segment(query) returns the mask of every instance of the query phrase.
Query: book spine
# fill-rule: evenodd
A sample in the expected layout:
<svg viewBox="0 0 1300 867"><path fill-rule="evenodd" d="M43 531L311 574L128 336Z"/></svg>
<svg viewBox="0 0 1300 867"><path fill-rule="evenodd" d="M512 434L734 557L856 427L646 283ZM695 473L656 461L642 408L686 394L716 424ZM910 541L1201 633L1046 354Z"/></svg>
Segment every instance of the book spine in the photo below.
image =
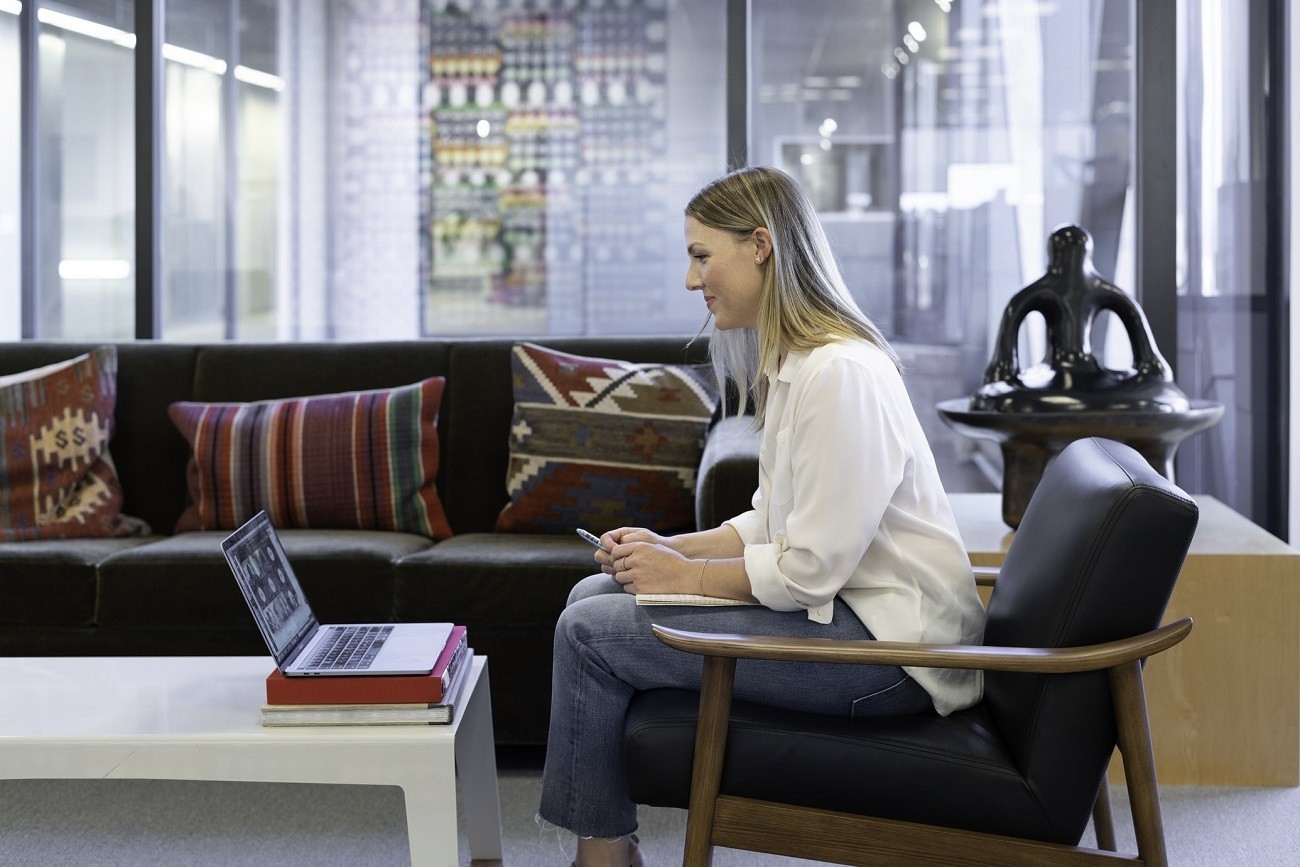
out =
<svg viewBox="0 0 1300 867"><path fill-rule="evenodd" d="M434 674L440 673L442 692L435 701L441 699L453 676L455 668L463 657L467 646L467 629L463 626L455 626L448 639L447 644L435 665Z"/></svg>
<svg viewBox="0 0 1300 867"><path fill-rule="evenodd" d="M459 669L464 664L469 652L466 634L462 627L460 634L460 639L456 644L442 677L443 690L439 700L445 696Z"/></svg>

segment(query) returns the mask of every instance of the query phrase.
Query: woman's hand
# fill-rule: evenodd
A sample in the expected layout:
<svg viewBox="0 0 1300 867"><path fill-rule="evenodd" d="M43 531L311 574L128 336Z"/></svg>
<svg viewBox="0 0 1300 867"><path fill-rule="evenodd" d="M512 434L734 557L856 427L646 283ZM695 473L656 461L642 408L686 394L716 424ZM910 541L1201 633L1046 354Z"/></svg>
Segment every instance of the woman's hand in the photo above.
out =
<svg viewBox="0 0 1300 867"><path fill-rule="evenodd" d="M669 547L655 534L643 530L654 542L629 533L620 537L623 541L614 545L609 555L612 565L604 570L630 594L696 592L693 575L692 562Z"/></svg>
<svg viewBox="0 0 1300 867"><path fill-rule="evenodd" d="M674 548L674 537L666 537L644 528L636 527L622 527L608 532L602 538L602 543L608 542L611 546L636 542L643 542L663 546L670 549Z"/></svg>
<svg viewBox="0 0 1300 867"><path fill-rule="evenodd" d="M672 548L672 538L662 536L644 528L636 527L622 527L604 533L600 538L601 550L596 552L595 558L604 573L612 576L618 571L615 563L616 557L611 553L616 546L633 542L643 542Z"/></svg>

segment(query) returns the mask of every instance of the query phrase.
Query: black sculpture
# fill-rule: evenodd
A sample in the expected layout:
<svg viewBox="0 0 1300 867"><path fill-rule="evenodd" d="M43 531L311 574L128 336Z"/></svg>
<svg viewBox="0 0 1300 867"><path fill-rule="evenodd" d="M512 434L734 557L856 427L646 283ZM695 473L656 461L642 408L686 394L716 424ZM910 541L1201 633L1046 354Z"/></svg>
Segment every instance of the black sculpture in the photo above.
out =
<svg viewBox="0 0 1300 867"><path fill-rule="evenodd" d="M991 362L970 404L972 409L1006 412L1075 412L1099 409L1168 412L1187 410L1189 399L1174 382L1170 368L1156 348L1147 320L1135 301L1097 273L1091 263L1091 240L1086 231L1074 225L1056 229L1049 238L1049 266L1045 275L1016 294L1004 310ZM1133 367L1125 371L1104 368L1092 352L1091 332L1097 314L1109 309L1124 327L1132 345ZM1017 357L1018 332L1027 314L1038 311L1046 321L1048 349L1043 363L1022 372Z"/></svg>
<svg viewBox="0 0 1300 867"><path fill-rule="evenodd" d="M971 398L940 402L939 415L962 434L998 442L1003 456L1003 521L1016 528L1047 461L1073 440L1097 435L1129 444L1146 458L1153 468L1172 481L1174 455L1180 440L1217 422L1224 409L1213 401L1191 401L1173 381L1170 367L1158 351L1143 311L1131 298L1097 274L1091 263L1091 238L1078 226L1063 226L1050 235L1048 273L1013 296L1003 314L992 357L979 388ZM1132 348L1133 366L1120 370L1103 367L1092 352L1091 335L1095 319L1103 311L1111 311L1125 329ZM1028 314L1038 311L1046 321L1048 350L1042 362L1022 369L1017 350L1020 327Z"/></svg>

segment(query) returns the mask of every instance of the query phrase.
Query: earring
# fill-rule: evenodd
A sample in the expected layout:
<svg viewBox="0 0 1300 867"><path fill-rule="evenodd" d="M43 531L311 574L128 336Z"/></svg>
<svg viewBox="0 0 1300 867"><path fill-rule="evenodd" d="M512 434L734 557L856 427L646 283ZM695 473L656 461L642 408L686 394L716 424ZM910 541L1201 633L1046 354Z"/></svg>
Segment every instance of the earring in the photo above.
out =
<svg viewBox="0 0 1300 867"><path fill-rule="evenodd" d="M762 261L761 257L756 257L755 260L755 264L760 264L763 262Z"/></svg>

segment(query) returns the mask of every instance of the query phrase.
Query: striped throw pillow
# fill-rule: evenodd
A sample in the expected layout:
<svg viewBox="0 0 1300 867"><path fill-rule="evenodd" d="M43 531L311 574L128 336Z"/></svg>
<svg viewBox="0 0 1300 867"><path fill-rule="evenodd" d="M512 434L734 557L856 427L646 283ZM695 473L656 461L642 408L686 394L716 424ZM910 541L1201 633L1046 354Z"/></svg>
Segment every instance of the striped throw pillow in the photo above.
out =
<svg viewBox="0 0 1300 867"><path fill-rule="evenodd" d="M497 519L497 532L568 533L581 526L598 533L622 525L640 525L667 533L694 528L694 487L705 436L717 397L707 366L647 364L577 356L526 343L515 346L512 356L515 407L512 421L507 485L510 501Z"/></svg>
<svg viewBox="0 0 1300 867"><path fill-rule="evenodd" d="M193 448L187 479L191 501L174 531L233 530L264 508L277 528L381 529L421 534L438 540L452 535L435 487L439 458L437 421L445 379L437 377L397 388L246 403L173 403L169 408L171 419Z"/></svg>

